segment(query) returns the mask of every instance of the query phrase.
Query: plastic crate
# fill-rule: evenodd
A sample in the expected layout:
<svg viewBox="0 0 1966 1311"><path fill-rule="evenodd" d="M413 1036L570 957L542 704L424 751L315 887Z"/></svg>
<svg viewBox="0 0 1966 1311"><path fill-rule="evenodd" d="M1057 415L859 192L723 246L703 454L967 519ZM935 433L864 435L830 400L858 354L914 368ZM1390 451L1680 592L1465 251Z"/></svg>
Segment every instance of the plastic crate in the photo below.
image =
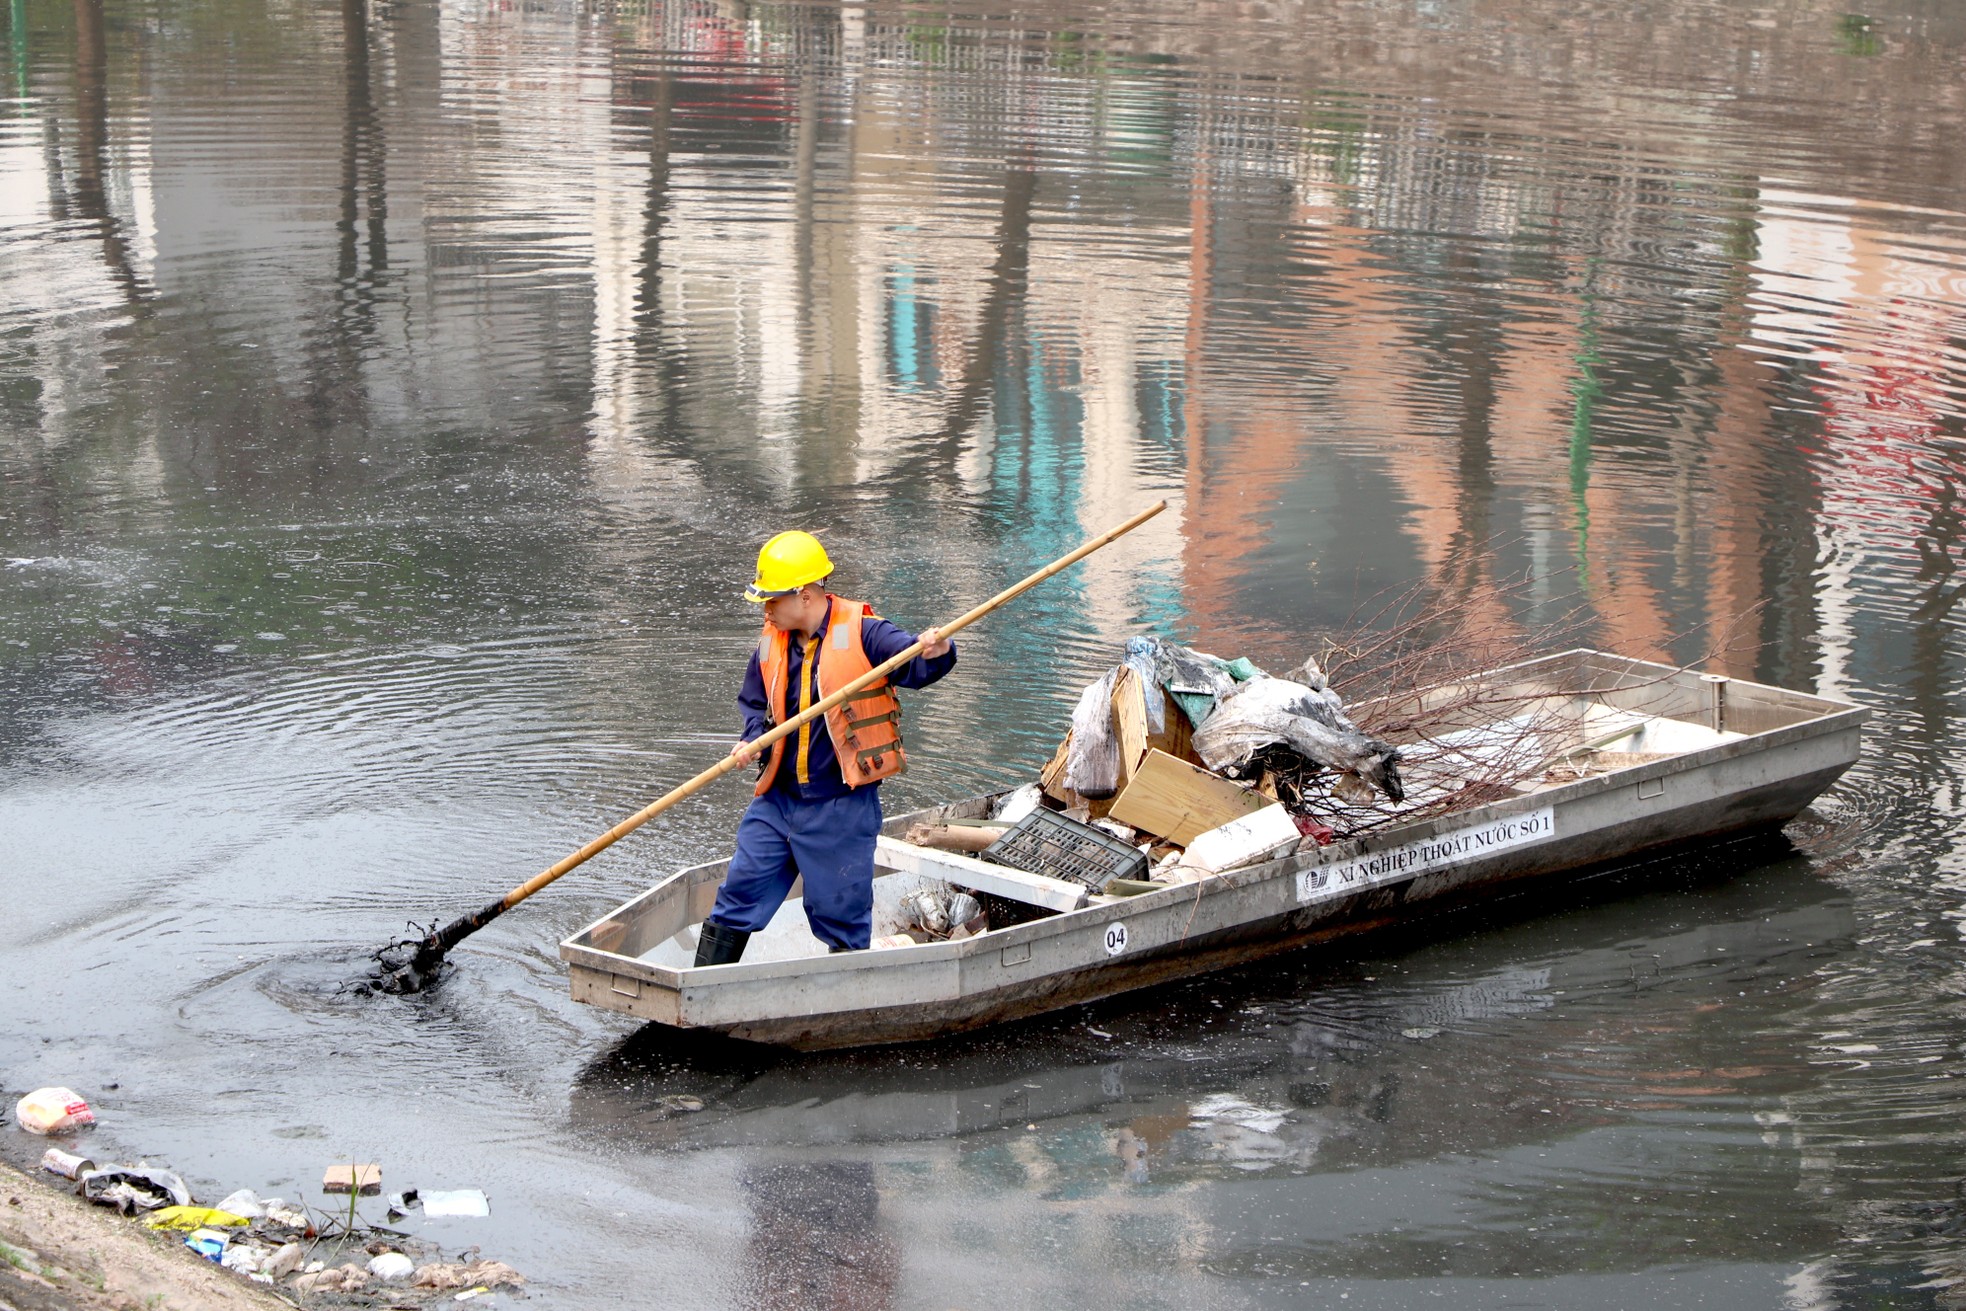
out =
<svg viewBox="0 0 1966 1311"><path fill-rule="evenodd" d="M1042 807L1030 813L979 854L982 859L1035 874L1080 884L1097 893L1114 878L1145 879L1150 864L1145 853L1101 830Z"/></svg>

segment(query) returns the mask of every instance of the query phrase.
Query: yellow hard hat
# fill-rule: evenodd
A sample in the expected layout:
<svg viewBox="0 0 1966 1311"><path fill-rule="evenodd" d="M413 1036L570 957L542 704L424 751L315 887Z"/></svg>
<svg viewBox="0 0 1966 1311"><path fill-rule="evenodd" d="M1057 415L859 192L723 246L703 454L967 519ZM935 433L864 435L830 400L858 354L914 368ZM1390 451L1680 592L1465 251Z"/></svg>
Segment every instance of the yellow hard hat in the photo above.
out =
<svg viewBox="0 0 1966 1311"><path fill-rule="evenodd" d="M811 534L794 530L780 533L769 540L760 551L757 564L757 577L745 594L750 602L762 602L774 597L792 594L808 584L825 580L834 570L822 544Z"/></svg>

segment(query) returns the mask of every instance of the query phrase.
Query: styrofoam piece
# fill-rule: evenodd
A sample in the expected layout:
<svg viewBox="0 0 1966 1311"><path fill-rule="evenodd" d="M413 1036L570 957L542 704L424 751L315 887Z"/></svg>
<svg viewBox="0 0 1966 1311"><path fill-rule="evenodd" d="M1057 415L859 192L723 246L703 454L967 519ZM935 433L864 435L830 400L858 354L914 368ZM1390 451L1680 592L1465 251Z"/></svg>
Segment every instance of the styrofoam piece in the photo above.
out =
<svg viewBox="0 0 1966 1311"><path fill-rule="evenodd" d="M1218 873L1285 854L1296 846L1301 837L1294 820L1280 802L1198 834L1187 846L1178 864L1212 873Z"/></svg>
<svg viewBox="0 0 1966 1311"><path fill-rule="evenodd" d="M488 1201L484 1193L476 1188L445 1191L426 1191L421 1194L423 1211L426 1217L484 1217L489 1215Z"/></svg>

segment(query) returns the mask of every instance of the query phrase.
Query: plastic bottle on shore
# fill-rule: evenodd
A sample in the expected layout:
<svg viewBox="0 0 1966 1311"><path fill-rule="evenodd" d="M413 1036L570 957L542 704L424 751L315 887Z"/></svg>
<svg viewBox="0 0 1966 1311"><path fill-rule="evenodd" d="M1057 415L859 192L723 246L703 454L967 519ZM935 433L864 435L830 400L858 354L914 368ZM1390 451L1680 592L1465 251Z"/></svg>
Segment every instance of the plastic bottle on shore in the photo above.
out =
<svg viewBox="0 0 1966 1311"><path fill-rule="evenodd" d="M21 1098L16 1104L15 1117L20 1127L32 1133L44 1135L62 1132L95 1123L95 1117L88 1103L75 1091L62 1087L49 1087L34 1091Z"/></svg>

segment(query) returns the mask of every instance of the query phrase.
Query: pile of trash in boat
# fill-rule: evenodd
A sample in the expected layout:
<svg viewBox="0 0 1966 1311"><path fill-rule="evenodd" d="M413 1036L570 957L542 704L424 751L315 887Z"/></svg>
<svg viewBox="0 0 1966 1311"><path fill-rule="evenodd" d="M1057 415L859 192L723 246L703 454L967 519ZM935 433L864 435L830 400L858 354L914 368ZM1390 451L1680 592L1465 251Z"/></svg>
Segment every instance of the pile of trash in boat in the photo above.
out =
<svg viewBox="0 0 1966 1311"><path fill-rule="evenodd" d="M987 816L914 826L907 843L958 853L1056 882L1052 911L1095 897L1133 896L1370 833L1390 825L1443 815L1599 773L1626 768L1738 736L1621 707L1536 680L1518 681L1508 666L1373 697L1349 711L1313 657L1277 676L1244 659L1227 660L1158 638L1134 638L1119 663L1081 692L1068 732L1038 780L996 798ZM1030 906L962 888L924 888L913 892L894 918L902 931L876 940L876 946L952 940L1029 919Z"/></svg>
<svg viewBox="0 0 1966 1311"><path fill-rule="evenodd" d="M1129 896L1251 864L1344 836L1324 811L1325 798L1396 805L1405 800L1400 749L1359 730L1313 658L1274 677L1245 659L1226 660L1157 638L1134 638L1122 661L1081 692L1069 731L1037 781L1001 796L989 818L914 827L906 836L912 844L952 851L1082 886L1097 896ZM1003 906L982 904L968 892L923 887L901 907L905 931L877 940L876 946L958 939L1003 923Z"/></svg>

